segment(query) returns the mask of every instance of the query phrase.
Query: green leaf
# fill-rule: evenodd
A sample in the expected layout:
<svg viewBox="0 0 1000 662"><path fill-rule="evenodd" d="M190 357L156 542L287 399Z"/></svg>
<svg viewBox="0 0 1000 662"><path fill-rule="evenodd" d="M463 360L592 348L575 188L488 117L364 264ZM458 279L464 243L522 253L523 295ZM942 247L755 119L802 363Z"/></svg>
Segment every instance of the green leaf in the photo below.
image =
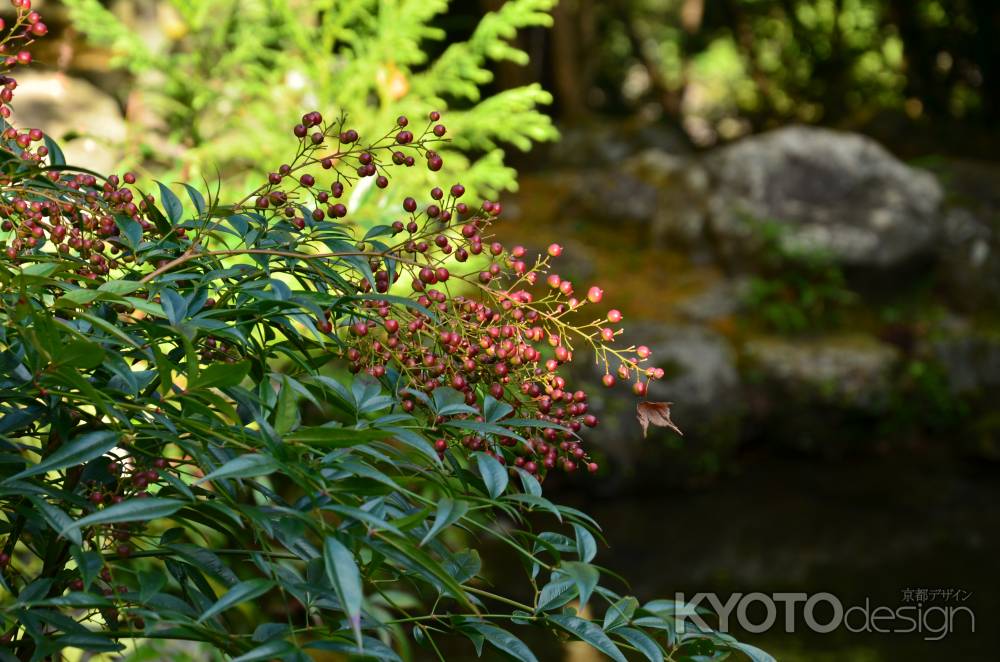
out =
<svg viewBox="0 0 1000 662"><path fill-rule="evenodd" d="M363 597L360 571L355 560L353 553L338 540L333 537L327 537L324 543L323 556L327 577L333 587L344 610L347 615L356 639L359 651L362 647L361 636L361 610Z"/></svg>
<svg viewBox="0 0 1000 662"><path fill-rule="evenodd" d="M274 581L258 578L243 581L229 589L219 600L206 610L202 614L197 621L199 623L203 622L230 608L261 596L271 590L275 585Z"/></svg>
<svg viewBox="0 0 1000 662"><path fill-rule="evenodd" d="M139 588L139 601L145 603L155 595L166 585L167 579L166 575L158 569L153 569L149 570L139 570L137 577Z"/></svg>
<svg viewBox="0 0 1000 662"><path fill-rule="evenodd" d="M73 290L58 298L53 305L56 307L75 307L84 305L98 299L102 293L96 290L81 288L82 289Z"/></svg>
<svg viewBox="0 0 1000 662"><path fill-rule="evenodd" d="M187 504L183 501L174 499L149 497L145 498L135 498L110 506L77 520L69 527L60 532L62 536L68 534L68 529L73 528L79 529L96 524L128 522L135 521L147 521L159 518L168 517Z"/></svg>
<svg viewBox="0 0 1000 662"><path fill-rule="evenodd" d="M50 276L65 266L55 262L36 262L28 265L22 268L21 272L23 276L29 276L43 278Z"/></svg>
<svg viewBox="0 0 1000 662"><path fill-rule="evenodd" d="M535 609L536 613L559 608L565 605L576 596L576 583L571 579L559 579L551 581L543 587L539 593Z"/></svg>
<svg viewBox="0 0 1000 662"><path fill-rule="evenodd" d="M120 231L120 236L124 237L128 246L134 250L138 248L142 238L142 228L136 220L124 215L118 214L113 218Z"/></svg>
<svg viewBox="0 0 1000 662"><path fill-rule="evenodd" d="M573 526L575 534L577 552L578 556L582 562L589 563L596 556L597 548L596 542L593 536L587 528L575 522Z"/></svg>
<svg viewBox="0 0 1000 662"><path fill-rule="evenodd" d="M104 566L104 561L101 555L94 551L84 551L79 545L72 545L70 548L71 555L76 563L77 569L84 584L84 590L88 589L101 570Z"/></svg>
<svg viewBox="0 0 1000 662"><path fill-rule="evenodd" d="M536 657L524 642L505 630L487 623L471 622L464 625L480 634L492 645L501 651L522 662L538 662Z"/></svg>
<svg viewBox="0 0 1000 662"><path fill-rule="evenodd" d="M383 541L395 549L404 560L415 567L420 567L438 581L466 608L475 614L479 614L479 610L471 601L461 585L442 565L420 548L412 545L409 541L403 542L395 539L391 536L384 536Z"/></svg>
<svg viewBox="0 0 1000 662"><path fill-rule="evenodd" d="M258 662L266 660L281 659L290 654L296 651L295 647L287 641L281 640L275 640L266 643L243 654L234 658L229 662Z"/></svg>
<svg viewBox="0 0 1000 662"><path fill-rule="evenodd" d="M87 370L97 367L104 361L105 355L104 349L96 343L81 339L68 339L53 349L53 361L55 365Z"/></svg>
<svg viewBox="0 0 1000 662"><path fill-rule="evenodd" d="M523 442L527 441L522 436L502 426L492 423L481 422L472 420L449 420L444 423L444 426L468 430L486 435L494 435L512 438Z"/></svg>
<svg viewBox="0 0 1000 662"><path fill-rule="evenodd" d="M484 418L487 422L494 423L499 421L505 416L512 412L513 408L510 404L497 400L488 394L484 400L483 413Z"/></svg>
<svg viewBox="0 0 1000 662"><path fill-rule="evenodd" d="M463 501L456 502L449 497L443 497L439 502L438 507L433 524L428 532L421 541L420 544L422 546L435 537L441 530L452 525L467 513L469 506L467 502Z"/></svg>
<svg viewBox="0 0 1000 662"><path fill-rule="evenodd" d="M64 154L59 145L46 133L43 136L44 143L49 152L48 158L51 166L61 166L66 165L66 162Z"/></svg>
<svg viewBox="0 0 1000 662"><path fill-rule="evenodd" d="M110 607L114 604L102 596L90 594L82 592L72 592L65 595L42 600L36 600L31 603L31 606L36 607L44 606L74 608L87 608Z"/></svg>
<svg viewBox="0 0 1000 662"><path fill-rule="evenodd" d="M157 181L161 196L161 203L172 225L176 225L183 219L183 206L179 198L165 185L161 182Z"/></svg>
<svg viewBox="0 0 1000 662"><path fill-rule="evenodd" d="M566 614L556 614L548 616L548 620L557 626L580 639L611 658L617 662L628 662L617 645L595 623Z"/></svg>
<svg viewBox="0 0 1000 662"><path fill-rule="evenodd" d="M432 395L433 399L433 408L436 414L440 416L446 416L464 413L473 414L479 414L477 410L465 403L465 398L464 394L450 387L439 387L434 390Z"/></svg>
<svg viewBox="0 0 1000 662"><path fill-rule="evenodd" d="M3 484L28 477L79 465L99 457L118 444L119 436L116 431L104 430L81 435L65 443L39 463L20 472L4 480Z"/></svg>
<svg viewBox="0 0 1000 662"><path fill-rule="evenodd" d="M610 606L606 612L602 628L607 631L625 625L630 622L639 604L637 598L630 596L622 598Z"/></svg>
<svg viewBox="0 0 1000 662"><path fill-rule="evenodd" d="M540 508L552 514L562 523L562 515L558 507L549 500L543 497L530 494L522 494L516 493L503 497L507 500L519 502L533 508Z"/></svg>
<svg viewBox="0 0 1000 662"><path fill-rule="evenodd" d="M542 493L542 487L538 480L531 474L525 470L518 467L514 467L519 475L525 494L536 497L541 497ZM556 510L557 517L559 517L558 512Z"/></svg>
<svg viewBox="0 0 1000 662"><path fill-rule="evenodd" d="M296 442L311 446L323 448L345 448L359 445L374 440L384 439L391 436L389 432L373 429L366 429L360 430L351 428L335 427L302 427L284 437L287 442Z"/></svg>
<svg viewBox="0 0 1000 662"><path fill-rule="evenodd" d="M646 657L651 662L662 662L666 657L663 650L660 646L654 639L644 632L638 629L625 627L620 627L613 631L614 635L622 638Z"/></svg>
<svg viewBox="0 0 1000 662"><path fill-rule="evenodd" d="M250 361L240 361L232 364L220 363L214 363L202 369L197 378L189 384L189 389L200 388L225 388L239 385L250 371Z"/></svg>
<svg viewBox="0 0 1000 662"><path fill-rule="evenodd" d="M484 481L488 492L492 498L497 498L503 493L507 486L509 481L509 476L506 468L502 465L493 457L482 452L476 452L477 464L480 474Z"/></svg>
<svg viewBox="0 0 1000 662"><path fill-rule="evenodd" d="M188 311L188 307L187 303L183 297L172 289L163 289L160 294L161 299L160 302L166 316L171 325L178 326L186 318Z"/></svg>
<svg viewBox="0 0 1000 662"><path fill-rule="evenodd" d="M71 517L63 511L37 495L26 495L31 502L41 513L46 522L57 533L64 530L68 527L72 527L73 521ZM70 529L66 536L74 545L82 545L82 537L79 530Z"/></svg>
<svg viewBox="0 0 1000 662"><path fill-rule="evenodd" d="M581 609L586 605L593 591L596 587L599 581L600 573L594 566L587 563L575 562L564 562L559 566L559 570L573 580L577 587L579 595Z"/></svg>
<svg viewBox="0 0 1000 662"><path fill-rule="evenodd" d="M194 205L199 216L203 215L206 209L206 202L200 191L187 183L183 183L189 197Z"/></svg>
<svg viewBox="0 0 1000 662"><path fill-rule="evenodd" d="M288 377L283 375L274 414L274 426L275 430L278 434L283 436L296 428L299 421L298 400L294 389Z"/></svg>
<svg viewBox="0 0 1000 662"><path fill-rule="evenodd" d="M227 478L252 478L271 474L279 468L277 461L272 456L260 454L246 454L230 460L217 469L198 480L195 484L199 484L209 481Z"/></svg>
<svg viewBox="0 0 1000 662"><path fill-rule="evenodd" d="M123 280L116 280L114 281L108 281L100 285L97 289L101 292L106 292L114 295L123 296L136 291L144 286L141 282L137 281Z"/></svg>

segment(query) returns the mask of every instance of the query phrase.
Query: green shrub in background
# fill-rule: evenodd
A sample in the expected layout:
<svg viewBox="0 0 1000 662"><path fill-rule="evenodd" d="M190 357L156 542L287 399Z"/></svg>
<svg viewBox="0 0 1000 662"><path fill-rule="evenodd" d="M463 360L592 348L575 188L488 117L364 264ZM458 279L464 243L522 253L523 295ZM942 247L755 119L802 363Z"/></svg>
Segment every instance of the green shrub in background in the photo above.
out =
<svg viewBox="0 0 1000 662"><path fill-rule="evenodd" d="M521 28L551 25L549 11L556 0L511 0L482 18L467 41L440 44L445 35L433 22L448 10L450 0L163 0L155 3L163 33L160 42L147 38L95 0L64 0L74 25L96 45L113 49L115 65L135 75L135 101L154 115L152 123L136 117L127 166L137 166L168 179L198 183L222 176L226 192L237 192L249 174L267 174L260 168L284 158L284 134L305 107L338 108L344 111L364 136L389 127L399 112L423 116L429 108L447 109L454 140L444 148L447 179L459 177L471 194L491 197L516 185L515 172L505 164L504 148L509 145L525 151L535 142L555 139L558 133L538 107L552 99L537 83L484 96L483 87L493 79L488 65L504 60L525 64L528 56L509 42ZM430 179L422 168L400 183L409 191L424 190ZM444 46L438 57L427 56L428 46Z"/></svg>

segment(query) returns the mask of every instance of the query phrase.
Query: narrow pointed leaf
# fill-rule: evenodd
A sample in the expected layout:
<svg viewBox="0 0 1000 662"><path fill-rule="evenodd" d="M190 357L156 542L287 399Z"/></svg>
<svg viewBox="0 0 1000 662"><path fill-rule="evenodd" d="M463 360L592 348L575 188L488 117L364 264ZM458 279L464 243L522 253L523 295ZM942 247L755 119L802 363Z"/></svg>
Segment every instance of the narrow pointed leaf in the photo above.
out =
<svg viewBox="0 0 1000 662"><path fill-rule="evenodd" d="M235 458L198 480L196 484L227 478L250 478L263 476L272 473L278 469L278 464L273 457L261 454L247 454Z"/></svg>
<svg viewBox="0 0 1000 662"><path fill-rule="evenodd" d="M497 498L503 493L507 486L509 481L509 477L506 469L494 458L484 453L476 453L478 467L488 492L492 498Z"/></svg>
<svg viewBox="0 0 1000 662"><path fill-rule="evenodd" d="M82 464L98 457L117 445L119 437L116 431L105 430L85 434L77 437L64 444L37 464L22 471L4 480L5 483Z"/></svg>
<svg viewBox="0 0 1000 662"><path fill-rule="evenodd" d="M79 529L96 524L129 522L134 521L147 521L170 516L184 506L186 502L180 500L151 497L147 498L134 498L105 508L74 522L60 533L65 536L71 528Z"/></svg>
<svg viewBox="0 0 1000 662"><path fill-rule="evenodd" d="M202 613L197 622L201 623L228 609L261 596L266 593L274 587L274 581L263 579L252 579L243 581L229 589L218 601Z"/></svg>
<svg viewBox="0 0 1000 662"><path fill-rule="evenodd" d="M359 651L362 647L360 624L363 596L360 572L352 552L333 536L325 539L323 554L327 577L334 589L350 622L356 638Z"/></svg>
<svg viewBox="0 0 1000 662"><path fill-rule="evenodd" d="M626 658L618 647L599 626L589 621L566 614L557 614L548 616L548 620L557 626L588 644L611 658L616 662L627 662Z"/></svg>
<svg viewBox="0 0 1000 662"><path fill-rule="evenodd" d="M475 622L466 625L484 637L493 646L520 662L538 662L536 657L525 643L512 634L496 626L486 623Z"/></svg>
<svg viewBox="0 0 1000 662"><path fill-rule="evenodd" d="M469 506L467 502L463 501L456 502L448 497L445 497L440 500L433 524L428 532L421 541L420 544L422 546L432 539L443 529L453 524L466 514Z"/></svg>

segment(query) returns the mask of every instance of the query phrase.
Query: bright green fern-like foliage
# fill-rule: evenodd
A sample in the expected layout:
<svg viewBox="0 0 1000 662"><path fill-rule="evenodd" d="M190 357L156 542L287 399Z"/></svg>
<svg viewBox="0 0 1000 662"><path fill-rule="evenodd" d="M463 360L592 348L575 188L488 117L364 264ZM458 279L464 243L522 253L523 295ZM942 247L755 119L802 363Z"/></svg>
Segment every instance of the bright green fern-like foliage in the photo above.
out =
<svg viewBox="0 0 1000 662"><path fill-rule="evenodd" d="M162 39L158 42L139 35L135 26L113 14L97 0L66 0L74 25L95 43L110 47L116 55L115 63L135 75L140 104L154 119L131 118L144 137L126 163L170 178L196 182L221 176L227 187L239 188L248 175L259 175L278 165L287 130L302 107L337 108L351 116L363 134L388 125L399 112L421 115L428 108L448 109L449 130L461 137L443 147L446 175L460 179L471 192L488 197L516 186L515 172L505 164L504 146L527 150L534 143L555 139L558 133L539 107L551 102L551 95L535 84L484 96L483 88L494 77L488 67L499 60L525 64L528 55L510 43L520 29L552 24L549 12L556 0L511 0L482 18L467 41L450 42L436 58L428 57L427 47L447 37L433 22L448 11L451 0L163 0L156 8ZM408 176L407 186L423 190L430 175L417 167Z"/></svg>

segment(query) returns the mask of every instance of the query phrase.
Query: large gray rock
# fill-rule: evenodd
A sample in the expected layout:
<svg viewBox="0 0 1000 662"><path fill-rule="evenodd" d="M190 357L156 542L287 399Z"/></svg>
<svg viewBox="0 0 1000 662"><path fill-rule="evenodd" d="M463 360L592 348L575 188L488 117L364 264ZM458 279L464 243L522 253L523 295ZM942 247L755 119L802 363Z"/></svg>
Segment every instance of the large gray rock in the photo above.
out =
<svg viewBox="0 0 1000 662"><path fill-rule="evenodd" d="M793 126L745 139L712 153L704 162L712 179L709 207L713 235L727 250L738 252L754 235L754 221L778 221L788 228L783 238L791 247L813 249L831 254L841 265L890 267L932 250L941 232L940 209L944 193L934 175L904 165L876 142L864 136L813 127Z"/></svg>
<svg viewBox="0 0 1000 662"><path fill-rule="evenodd" d="M868 336L851 334L802 339L774 336L752 338L746 342L743 349L751 369L757 371L764 382L777 388L778 393L792 394L799 398L865 410L876 411L885 406L892 387L892 373L900 358L899 349Z"/></svg>
<svg viewBox="0 0 1000 662"><path fill-rule="evenodd" d="M1000 233L995 223L989 223L968 209L956 208L949 211L945 218L944 235L940 248L940 271L943 278L943 284L947 287L948 299L955 307L971 312L1000 305Z"/></svg>
<svg viewBox="0 0 1000 662"><path fill-rule="evenodd" d="M934 333L929 343L929 353L945 371L952 394L956 396L976 395L1000 390L1000 334L995 330L979 328L968 320L953 317L945 320Z"/></svg>
<svg viewBox="0 0 1000 662"><path fill-rule="evenodd" d="M17 76L18 84L13 104L14 111L11 123L22 128L39 128L60 144L68 163L100 172L115 172L118 168L126 133L125 122L117 101L88 82L56 72L41 73L27 72Z"/></svg>

